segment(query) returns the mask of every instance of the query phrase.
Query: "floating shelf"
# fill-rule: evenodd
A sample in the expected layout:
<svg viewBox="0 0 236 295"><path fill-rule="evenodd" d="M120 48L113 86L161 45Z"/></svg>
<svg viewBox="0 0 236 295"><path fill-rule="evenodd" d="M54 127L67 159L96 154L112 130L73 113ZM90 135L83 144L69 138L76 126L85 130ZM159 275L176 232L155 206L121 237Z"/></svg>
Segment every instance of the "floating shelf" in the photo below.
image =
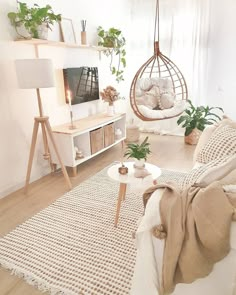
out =
<svg viewBox="0 0 236 295"><path fill-rule="evenodd" d="M87 45L82 45L71 43L66 43L64 42L47 40L39 39L31 38L33 39L18 39L14 41L26 44L36 45L53 46L59 47L72 48L87 49L99 51L105 51L109 49L101 46Z"/></svg>

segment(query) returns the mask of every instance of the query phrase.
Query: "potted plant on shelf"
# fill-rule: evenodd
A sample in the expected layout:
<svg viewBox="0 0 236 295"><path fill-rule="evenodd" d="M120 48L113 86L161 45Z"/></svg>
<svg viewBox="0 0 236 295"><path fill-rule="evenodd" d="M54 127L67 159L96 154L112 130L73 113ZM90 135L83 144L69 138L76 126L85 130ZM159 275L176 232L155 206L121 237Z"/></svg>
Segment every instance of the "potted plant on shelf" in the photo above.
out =
<svg viewBox="0 0 236 295"><path fill-rule="evenodd" d="M185 114L179 117L178 121L177 119L177 124L180 125L185 128L185 143L192 144L192 145L197 144L199 138L202 132L208 124L209 125L213 124L216 122L222 119L221 118L221 117L213 111L218 109L219 111L223 112L223 109L221 107L217 107L201 106L195 107L189 99L188 102L190 104L189 108L185 110Z"/></svg>
<svg viewBox="0 0 236 295"><path fill-rule="evenodd" d="M51 29L51 27L55 22L59 22L61 19L61 14L55 14L52 9L51 5L47 5L43 7L39 7L39 5L35 4L31 8L26 5L28 4L18 1L18 12L8 12L8 16L18 35L24 38L30 38L47 39L47 35L48 29ZM28 36L23 35L18 29L23 27L26 31Z"/></svg>
<svg viewBox="0 0 236 295"><path fill-rule="evenodd" d="M150 143L148 142L148 138L147 136L141 144L135 143L129 143L128 142L126 151L124 154L125 157L130 158L134 158L135 160L135 167L144 167L145 165L145 161L147 160L147 156L151 153L150 148Z"/></svg>
<svg viewBox="0 0 236 295"><path fill-rule="evenodd" d="M105 55L110 57L110 70L112 74L116 76L116 80L118 83L124 80L123 76L124 70L122 69L126 67L126 54L125 47L126 41L122 34L121 30L114 28L109 28L106 32L100 25L97 30L100 39L98 43L98 45L109 48L108 50L104 51ZM114 65L115 61L114 60L114 56L118 56L117 66Z"/></svg>

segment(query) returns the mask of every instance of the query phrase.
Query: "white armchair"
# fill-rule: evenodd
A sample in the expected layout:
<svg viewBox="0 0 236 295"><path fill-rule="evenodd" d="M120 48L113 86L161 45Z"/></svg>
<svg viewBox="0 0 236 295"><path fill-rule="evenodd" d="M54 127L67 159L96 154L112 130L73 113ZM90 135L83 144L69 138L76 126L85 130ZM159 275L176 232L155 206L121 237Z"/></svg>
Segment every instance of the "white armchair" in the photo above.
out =
<svg viewBox="0 0 236 295"><path fill-rule="evenodd" d="M152 295L163 295L160 290L162 274L162 264L164 248L164 240L160 240L153 236L151 231L153 227L161 223L159 211L159 203L162 197L163 189L157 189L152 195L147 204L144 215L140 223L136 234L137 256L131 291L131 295L141 295L145 294ZM190 284L177 284L175 289L172 295L236 295L236 222L232 222L230 241L231 249L228 255L223 259L214 265L213 271L207 277L199 279ZM229 150L236 155L236 124L228 120L223 120L219 126L210 126L204 130L194 153L194 169L204 164L198 160L203 159L205 162L208 156L210 158L214 155L222 157L222 155L230 155ZM218 178L227 174L229 170L236 169L235 158L234 156L234 163L221 166L228 171L223 172L221 167L218 172L214 167L214 173L209 175L209 181L211 181L213 175ZM224 188L236 191L236 181L229 185ZM215 143L219 135L220 144ZM226 133L231 139L224 138ZM220 148L224 149L224 151L216 151ZM232 139L234 137L234 143Z"/></svg>

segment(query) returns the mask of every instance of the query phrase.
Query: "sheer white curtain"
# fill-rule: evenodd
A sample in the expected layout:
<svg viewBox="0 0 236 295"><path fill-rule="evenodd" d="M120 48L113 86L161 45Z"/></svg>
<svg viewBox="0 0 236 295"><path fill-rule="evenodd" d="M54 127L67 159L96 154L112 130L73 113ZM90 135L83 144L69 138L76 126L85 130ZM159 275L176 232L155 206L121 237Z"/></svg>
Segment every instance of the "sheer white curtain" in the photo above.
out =
<svg viewBox="0 0 236 295"><path fill-rule="evenodd" d="M180 69L186 80L189 92L189 97L195 104L201 104L205 102L206 97L208 57L208 45L209 23L210 0L159 0L160 23L159 26L160 34L159 39L161 52L172 60ZM129 37L130 50L132 54L129 58L129 63L134 71L133 74L138 70L147 59L153 55L154 28L155 10L156 0L131 0L131 27ZM148 122L142 122L137 119L142 127L146 130L159 132L160 130L165 133L179 133L180 129L176 124L177 118L167 120Z"/></svg>

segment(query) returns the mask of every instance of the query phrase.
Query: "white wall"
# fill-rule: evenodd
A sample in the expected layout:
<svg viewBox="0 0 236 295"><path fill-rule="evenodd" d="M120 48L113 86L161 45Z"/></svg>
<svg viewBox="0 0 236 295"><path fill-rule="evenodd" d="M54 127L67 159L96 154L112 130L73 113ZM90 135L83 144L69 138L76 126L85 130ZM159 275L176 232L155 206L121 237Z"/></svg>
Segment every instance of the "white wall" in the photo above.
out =
<svg viewBox="0 0 236 295"><path fill-rule="evenodd" d="M209 52L208 91L207 102L211 106L220 106L224 108L225 113L234 119L236 119L236 109L235 105L236 97L236 58L235 54L236 50L236 40L235 36L236 30L236 19L235 15L236 7L236 0L226 0L223 2L219 0L211 0L211 26L209 42Z"/></svg>
<svg viewBox="0 0 236 295"><path fill-rule="evenodd" d="M31 58L35 58L35 51L33 46L21 44L11 41L16 38L16 34L7 17L7 12L16 10L16 0L0 0L0 7L0 86L0 133L1 137L0 152L0 198L17 189L24 185L31 139L33 124L33 118L38 115L38 108L35 90L28 90L18 89L14 65L14 59ZM41 93L45 115L49 115L51 125L57 125L65 122L69 122L69 111L65 102L63 84L62 68L82 66L99 66L100 89L112 84L124 95L127 97L128 89L125 85L117 85L113 76L110 75L108 66L109 62L104 55L99 61L99 55L96 51L80 49L68 49L56 47L39 46L39 56L42 58L48 58L52 59L55 70L56 84L56 88L42 89ZM36 2L41 6L50 3L56 13L61 13L64 17L72 19L78 43L80 43L81 19L87 19L87 40L89 44L97 45L97 39L96 28L100 25L107 29L112 26L120 28L125 33L125 29L129 15L129 10L125 0L119 1L112 1L106 0L98 1L66 0L68 1L58 0L47 1L41 0L35 1L24 1L31 5ZM42 159L43 150L41 136L40 134L35 155L31 177L31 181L38 179L49 172L48 162ZM87 115L105 110L106 104L100 100L99 102L85 103L73 107L73 111L75 119L88 116ZM117 108L121 110L125 109L126 101L117 102ZM56 33L51 33L50 38L55 39Z"/></svg>

